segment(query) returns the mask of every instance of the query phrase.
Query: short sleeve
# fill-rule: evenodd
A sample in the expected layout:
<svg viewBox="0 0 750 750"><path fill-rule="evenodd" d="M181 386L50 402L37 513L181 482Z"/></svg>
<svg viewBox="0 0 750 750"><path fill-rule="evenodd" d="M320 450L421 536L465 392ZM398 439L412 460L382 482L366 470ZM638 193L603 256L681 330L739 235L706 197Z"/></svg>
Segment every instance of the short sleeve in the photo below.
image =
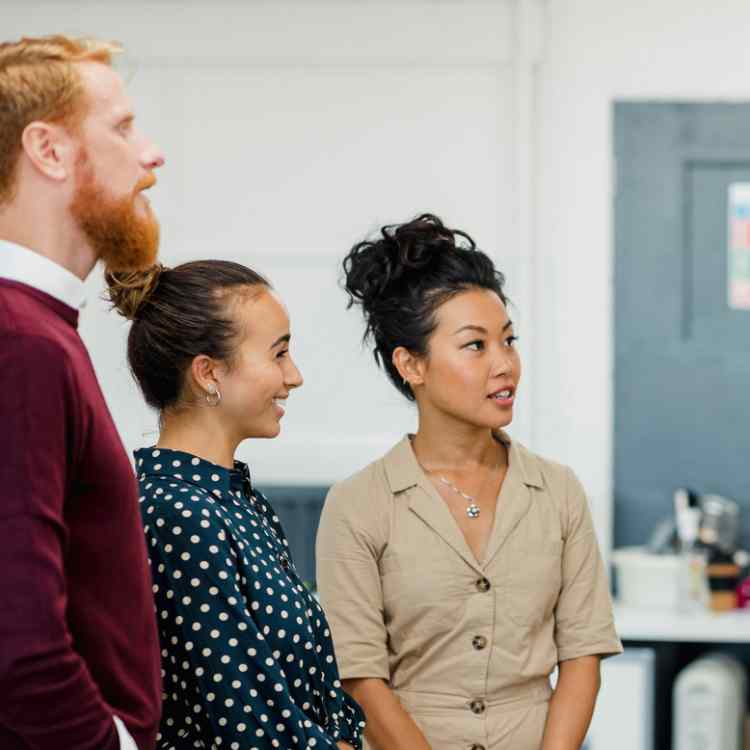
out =
<svg viewBox="0 0 750 750"><path fill-rule="evenodd" d="M558 651L558 660L562 661L589 655L611 656L622 652L622 647L614 626L614 620L608 580L597 542L586 495L581 484L573 472L567 468L563 549L562 568L562 585L555 613L555 639Z"/></svg>
<svg viewBox="0 0 750 750"><path fill-rule="evenodd" d="M370 678L389 679L387 635L384 619L383 595L378 563L384 541L379 538L382 518L370 522L370 516L381 511L371 491L361 483L348 482L333 487L328 494L320 520L316 544L317 585L323 607L331 628L341 679Z"/></svg>

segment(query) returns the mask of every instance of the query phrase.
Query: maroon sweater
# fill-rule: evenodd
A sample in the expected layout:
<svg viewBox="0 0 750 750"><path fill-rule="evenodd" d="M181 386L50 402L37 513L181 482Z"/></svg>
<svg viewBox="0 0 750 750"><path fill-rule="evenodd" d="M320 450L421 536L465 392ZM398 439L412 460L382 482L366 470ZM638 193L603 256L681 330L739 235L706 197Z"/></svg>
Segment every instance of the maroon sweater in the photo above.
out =
<svg viewBox="0 0 750 750"><path fill-rule="evenodd" d="M160 710L161 684L158 643L150 576L139 513L135 476L104 400L87 353L77 331L78 312L50 296L21 283L0 279L0 642L0 749L10 750L119 750L113 714L121 718L141 750L154 748Z"/></svg>

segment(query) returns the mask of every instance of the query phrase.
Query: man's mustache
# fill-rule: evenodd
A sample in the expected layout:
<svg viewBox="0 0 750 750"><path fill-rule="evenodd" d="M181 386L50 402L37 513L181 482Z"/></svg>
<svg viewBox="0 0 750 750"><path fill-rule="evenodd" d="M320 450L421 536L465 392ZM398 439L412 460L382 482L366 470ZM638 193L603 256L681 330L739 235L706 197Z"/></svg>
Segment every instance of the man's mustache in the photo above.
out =
<svg viewBox="0 0 750 750"><path fill-rule="evenodd" d="M157 180L155 174L148 174L138 182L135 188L134 192L137 193L150 188L156 184Z"/></svg>

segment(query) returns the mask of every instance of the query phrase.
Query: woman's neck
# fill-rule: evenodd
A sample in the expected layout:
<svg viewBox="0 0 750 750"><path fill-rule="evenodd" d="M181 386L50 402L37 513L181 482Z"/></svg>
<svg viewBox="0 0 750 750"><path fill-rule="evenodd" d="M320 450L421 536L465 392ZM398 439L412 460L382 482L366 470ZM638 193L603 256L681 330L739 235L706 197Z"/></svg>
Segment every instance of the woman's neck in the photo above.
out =
<svg viewBox="0 0 750 750"><path fill-rule="evenodd" d="M412 441L412 447L419 462L426 471L459 472L481 468L504 466L507 462L507 452L494 436L490 428L470 425L452 420L441 419L420 414L419 428Z"/></svg>
<svg viewBox="0 0 750 750"><path fill-rule="evenodd" d="M232 439L218 421L210 418L211 415L197 415L191 412L166 414L162 416L162 426L156 447L182 451L199 457L229 469L234 467L234 455L239 441Z"/></svg>

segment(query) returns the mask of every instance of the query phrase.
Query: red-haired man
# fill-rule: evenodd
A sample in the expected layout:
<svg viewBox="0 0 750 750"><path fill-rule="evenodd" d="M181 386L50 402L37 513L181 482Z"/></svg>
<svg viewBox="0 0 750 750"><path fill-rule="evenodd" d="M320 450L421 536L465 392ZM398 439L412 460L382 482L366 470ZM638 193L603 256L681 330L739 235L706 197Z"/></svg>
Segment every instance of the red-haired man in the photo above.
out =
<svg viewBox="0 0 750 750"><path fill-rule="evenodd" d="M158 642L143 533L139 519L135 478L76 327L86 278L100 259L112 270L138 269L154 263L158 245L158 224L142 191L154 183L154 171L165 161L159 149L138 131L122 80L110 65L117 45L57 36L0 44L0 424L0 747L7 750L151 750L155 746L161 694Z"/></svg>

